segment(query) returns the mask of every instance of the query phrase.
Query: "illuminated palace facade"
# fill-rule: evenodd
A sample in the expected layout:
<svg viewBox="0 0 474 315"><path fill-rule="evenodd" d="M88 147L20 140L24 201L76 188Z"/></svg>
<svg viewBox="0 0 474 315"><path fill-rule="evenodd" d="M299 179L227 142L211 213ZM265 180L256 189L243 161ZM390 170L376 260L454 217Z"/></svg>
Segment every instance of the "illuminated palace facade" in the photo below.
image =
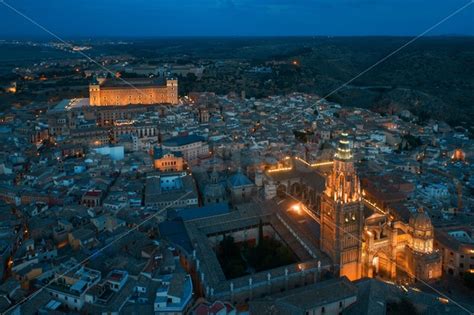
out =
<svg viewBox="0 0 474 315"><path fill-rule="evenodd" d="M339 142L333 165L333 169L326 181L326 187L321 199L321 249L330 256L334 263L339 266L340 276L344 275L353 281L362 277L372 277L379 275L389 279L397 279L397 272L404 274L409 278L427 281L441 277L442 269L441 254L433 249L434 235L434 230L429 217L422 209L411 216L408 223L395 219L391 214L366 207L361 193L360 182L355 169L350 144L347 138L347 134L343 134Z"/></svg>
<svg viewBox="0 0 474 315"><path fill-rule="evenodd" d="M128 80L112 79L104 79L89 85L89 101L91 106L122 106L134 104L150 105L159 104L178 104L178 81L175 79L167 79L163 85L154 80L150 79L127 79Z"/></svg>

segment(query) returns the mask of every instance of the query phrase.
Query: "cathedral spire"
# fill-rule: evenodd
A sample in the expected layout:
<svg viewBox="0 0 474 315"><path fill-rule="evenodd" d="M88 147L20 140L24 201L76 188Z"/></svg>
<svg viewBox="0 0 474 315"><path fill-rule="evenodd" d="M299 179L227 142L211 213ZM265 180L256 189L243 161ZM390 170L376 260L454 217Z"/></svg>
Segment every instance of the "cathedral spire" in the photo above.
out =
<svg viewBox="0 0 474 315"><path fill-rule="evenodd" d="M321 247L322 251L329 255L335 264L339 264L339 273L346 276L351 280L355 280L361 277L362 244L354 235L362 235L364 219L364 209L361 201L360 186L347 133L343 133L339 139L335 156L332 172L327 176L325 193L321 197Z"/></svg>
<svg viewBox="0 0 474 315"><path fill-rule="evenodd" d="M332 172L329 176L326 182L326 188L325 193L333 198L335 201L345 203L356 202L360 201L360 183L354 166L352 150L351 150L347 132L342 134L338 143L337 150L335 154L335 159Z"/></svg>
<svg viewBox="0 0 474 315"><path fill-rule="evenodd" d="M350 144L347 133L342 133L337 146L337 150L335 154L335 158L342 161L347 160L351 160L353 156L351 151Z"/></svg>

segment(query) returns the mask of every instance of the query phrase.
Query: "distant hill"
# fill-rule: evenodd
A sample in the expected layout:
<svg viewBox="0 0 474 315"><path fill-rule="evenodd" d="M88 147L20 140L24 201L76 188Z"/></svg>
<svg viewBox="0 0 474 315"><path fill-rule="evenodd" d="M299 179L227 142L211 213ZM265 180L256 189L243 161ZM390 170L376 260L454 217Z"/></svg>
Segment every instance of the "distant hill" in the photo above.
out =
<svg viewBox="0 0 474 315"><path fill-rule="evenodd" d="M212 90L222 93L231 90L246 90L248 95L263 96L275 93L285 93L293 91L311 92L326 95L410 40L405 37L279 37L277 38L203 38L150 40L138 42L128 48L130 53L139 58L184 58L190 61L200 59L235 59L248 61L254 65L259 65L271 60L298 60L300 67L294 71L279 71L277 75L268 77L262 76L262 80L271 79L272 83L263 84L255 78L242 73L234 73L230 83L224 78L194 83L192 88ZM471 121L474 117L474 37L428 37L419 39L360 77L330 97L345 105L366 107L380 111L395 111L407 109L418 115L427 118L431 117L445 120L453 125L462 124L466 127L471 127Z"/></svg>
<svg viewBox="0 0 474 315"><path fill-rule="evenodd" d="M264 97L269 95L290 93L296 91L326 95L412 39L407 37L237 37L231 38L203 37L193 38L127 39L127 45L120 45L105 41L87 41L94 48L86 53L95 56L133 56L138 63L160 64L164 62L176 62L181 64L201 62L209 64L201 79L190 76L180 78L180 92L199 91L213 91L217 93L239 92L245 90L248 97ZM345 105L365 107L381 112L394 112L407 109L423 119L431 117L444 120L453 125L462 125L474 132L474 70L474 37L446 37L421 38L330 96L329 99ZM0 54L0 68L7 84L10 80L12 65L32 62L33 58L46 59L77 58L81 56L42 47L31 47L18 51L21 46L3 45ZM270 61L273 72L256 73L248 70L252 67L268 66ZM225 62L225 66L217 66L218 62Z"/></svg>

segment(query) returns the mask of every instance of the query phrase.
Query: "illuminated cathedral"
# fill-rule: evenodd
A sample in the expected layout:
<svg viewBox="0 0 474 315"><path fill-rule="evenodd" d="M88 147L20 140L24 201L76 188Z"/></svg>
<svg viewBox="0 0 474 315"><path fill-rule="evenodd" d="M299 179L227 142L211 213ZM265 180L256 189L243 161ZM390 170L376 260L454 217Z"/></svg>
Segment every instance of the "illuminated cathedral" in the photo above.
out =
<svg viewBox="0 0 474 315"><path fill-rule="evenodd" d="M339 143L335 157L332 171L326 180L326 187L321 199L321 250L328 254L335 264L339 266L341 275L345 275L352 280L357 279L361 277L362 264L362 246L361 237L364 226L364 209L361 200L361 193L360 182L354 167L353 159L349 141L345 133Z"/></svg>
<svg viewBox="0 0 474 315"><path fill-rule="evenodd" d="M347 134L342 134L336 151L332 170L326 181L326 186L321 198L320 222L321 230L321 250L330 257L342 276L346 276L353 281L363 277L371 277L380 276L386 279L396 280L397 275L404 275L408 278L426 281L440 278L442 271L441 254L433 249L434 231L430 218L422 209L412 215L408 223L396 219L391 214L365 206L361 191L360 182L355 168L351 149Z"/></svg>

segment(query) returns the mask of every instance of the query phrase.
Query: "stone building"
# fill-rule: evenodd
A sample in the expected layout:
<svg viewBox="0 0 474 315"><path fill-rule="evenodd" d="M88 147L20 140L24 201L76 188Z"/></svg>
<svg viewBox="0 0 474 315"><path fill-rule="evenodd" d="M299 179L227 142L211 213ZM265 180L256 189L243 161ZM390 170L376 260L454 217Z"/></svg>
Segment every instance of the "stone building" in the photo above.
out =
<svg viewBox="0 0 474 315"><path fill-rule="evenodd" d="M147 176L144 197L144 205L148 207L162 208L166 207L171 209L196 207L198 204L198 194L194 180L191 175L184 172L169 172L165 173L155 172L150 172Z"/></svg>
<svg viewBox="0 0 474 315"><path fill-rule="evenodd" d="M126 81L115 79L106 79L101 82L95 82L89 85L90 106L121 106L133 104L178 104L178 81L175 79L169 79L163 84L151 79L128 79Z"/></svg>
<svg viewBox="0 0 474 315"><path fill-rule="evenodd" d="M210 176L210 182L205 185L203 193L203 200L204 204L208 204L219 203L225 202L227 198L225 188L219 180L219 175L215 167L214 168Z"/></svg>
<svg viewBox="0 0 474 315"><path fill-rule="evenodd" d="M159 130L157 126L151 123L140 123L132 122L134 123L129 122L123 123L116 122L112 128L110 128L112 133L113 137L110 137L115 141L124 135L131 135L135 136L143 142L156 142L158 138Z"/></svg>
<svg viewBox="0 0 474 315"><path fill-rule="evenodd" d="M228 178L227 182L228 188L230 192L231 200L233 204L236 204L244 202L249 202L252 196L255 194L256 188L255 184L245 175L242 172L240 167L237 172Z"/></svg>
<svg viewBox="0 0 474 315"><path fill-rule="evenodd" d="M84 114L96 120L97 124L100 126L107 126L116 125L115 122L120 121L126 120L130 120L134 119L143 114L149 109L149 105L122 105L120 106L89 106L84 108Z"/></svg>
<svg viewBox="0 0 474 315"><path fill-rule="evenodd" d="M362 233L364 220L363 205L361 199L360 182L355 170L347 134L343 134L343 138L339 142L333 166L333 170L327 179L326 184L326 189L322 195L321 208L321 249L329 255L335 264L339 264L341 276L346 276L351 280L355 280L361 277L362 244L360 240Z"/></svg>
<svg viewBox="0 0 474 315"><path fill-rule="evenodd" d="M437 279L442 276L441 253L433 249L434 235L434 230L429 217L421 208L417 213L413 214L410 219L408 224L402 221L392 220L391 215L376 213L365 219L363 239L362 260L362 275L369 277L381 276L385 278L396 279L398 271L404 273L410 278L428 281Z"/></svg>
<svg viewBox="0 0 474 315"><path fill-rule="evenodd" d="M290 314L295 315L318 314L342 314L344 310L357 302L357 287L353 284L345 277L341 277L286 291L252 301L249 304L249 309L251 314L269 314L271 309L272 314Z"/></svg>
<svg viewBox="0 0 474 315"><path fill-rule="evenodd" d="M209 155L209 146L203 137L196 135L189 135L187 136L179 136L168 139L163 142L162 148L170 151L171 152L180 152L183 156L184 160L189 164L193 164L201 157Z"/></svg>
<svg viewBox="0 0 474 315"><path fill-rule="evenodd" d="M443 258L443 271L456 277L462 277L467 272L474 273L474 228L467 224L463 225L459 225L441 228L436 229L436 233L435 248L440 250Z"/></svg>
<svg viewBox="0 0 474 315"><path fill-rule="evenodd" d="M378 276L394 280L399 277L405 276L413 280L418 279L425 281L438 279L442 273L441 251L434 249L434 230L429 217L422 209L412 215L408 223L393 214L376 207L362 196L359 178L354 163L352 151L347 134L343 134L338 144L333 162L308 163L295 157L293 162L277 169L267 171L264 178L265 198L270 199L277 197L284 199L290 196L301 201L309 211L308 213L320 227L319 241L321 250L329 256L341 275L346 276L352 281L365 277L374 277ZM332 169L327 170L320 169L332 164ZM452 267L456 263L451 263L448 269Z"/></svg>
<svg viewBox="0 0 474 315"><path fill-rule="evenodd" d="M362 198L359 179L355 170L349 141L346 134L342 134L338 146L333 165L333 169L326 182L326 188L322 196L321 209L321 249L329 255L335 264L339 264L340 276L346 276L353 281L363 277L371 277L380 276L394 280L397 276L397 272L405 273L409 278L428 281L440 278L442 273L440 252L433 250L434 230L428 215L421 208L417 213L413 214L407 223L397 219L392 214L365 206Z"/></svg>
<svg viewBox="0 0 474 315"><path fill-rule="evenodd" d="M103 198L103 194L102 191L98 190L92 190L85 192L81 199L81 204L82 204L90 208L96 207L100 206Z"/></svg>
<svg viewBox="0 0 474 315"><path fill-rule="evenodd" d="M184 160L180 152L171 152L158 147L153 148L153 158L154 168L163 172L176 171L182 171L184 168Z"/></svg>
<svg viewBox="0 0 474 315"><path fill-rule="evenodd" d="M208 123L210 118L210 114L208 109L203 107L200 107L198 111L199 117L199 122L202 123Z"/></svg>

